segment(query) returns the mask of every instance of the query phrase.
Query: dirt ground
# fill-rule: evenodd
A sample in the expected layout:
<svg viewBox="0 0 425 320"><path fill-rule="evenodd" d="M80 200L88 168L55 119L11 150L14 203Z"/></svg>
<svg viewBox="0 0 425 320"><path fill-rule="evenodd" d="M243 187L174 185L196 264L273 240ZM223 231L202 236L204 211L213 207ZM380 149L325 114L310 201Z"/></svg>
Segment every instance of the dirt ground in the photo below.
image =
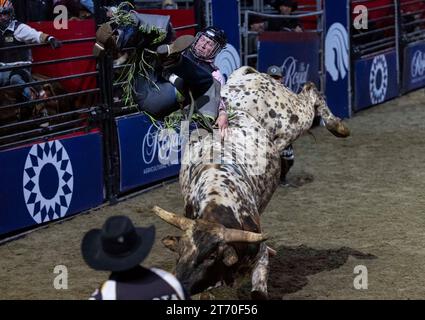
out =
<svg viewBox="0 0 425 320"><path fill-rule="evenodd" d="M303 136L295 144L296 162L290 174L291 181L310 175L315 179L298 188L279 187L262 218L263 229L270 237L269 244L277 250L277 256L272 258L269 285L270 297L277 299L425 299L425 91L421 90L379 106L360 112L347 122L353 134L348 140L338 140L322 127L313 129L314 137L310 135ZM35 232L0 247L0 299L87 299L91 292L107 277L106 273L92 271L84 264L80 252L80 242L84 233L91 228L100 227L106 218L115 214L127 214L139 225L155 224L157 228L157 241L151 254L144 264L172 270L175 256L163 248L159 240L167 234L178 234L177 230L169 226L151 213L150 208L155 205L183 214L183 203L177 183L172 183L113 206L109 206ZM247 298L250 290L249 279L245 279L235 288L215 289L214 294L217 299ZM56 275L53 271L56 265L68 266L68 290L54 290L53 281ZM356 290L353 285L356 265L366 266L368 273L368 289Z"/></svg>

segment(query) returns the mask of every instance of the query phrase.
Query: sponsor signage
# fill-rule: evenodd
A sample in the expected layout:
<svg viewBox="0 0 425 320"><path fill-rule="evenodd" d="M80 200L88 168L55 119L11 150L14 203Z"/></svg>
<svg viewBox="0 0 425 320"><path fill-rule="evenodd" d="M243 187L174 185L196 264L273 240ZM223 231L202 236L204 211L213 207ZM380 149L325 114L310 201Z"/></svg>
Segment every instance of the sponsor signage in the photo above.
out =
<svg viewBox="0 0 425 320"><path fill-rule="evenodd" d="M355 85L354 92L355 96L354 107L356 111L367 107L381 103L397 96L399 92L397 76L397 55L395 50L393 50L384 54L379 54L375 56L359 60L355 62Z"/></svg>
<svg viewBox="0 0 425 320"><path fill-rule="evenodd" d="M420 43L411 44L404 48L404 57L403 90L405 92L410 91L418 88L425 87L425 42Z"/></svg>
<svg viewBox="0 0 425 320"><path fill-rule="evenodd" d="M325 17L325 49L326 89L325 93L329 107L334 114L339 117L344 118L351 116L349 89L350 67L349 42L350 37L347 26L349 20L347 15L348 5L347 0L340 0L336 1L325 1L324 5L326 14Z"/></svg>
<svg viewBox="0 0 425 320"><path fill-rule="evenodd" d="M282 72L284 85L296 93L300 92L304 84L309 81L313 82L319 86L319 59L318 54L320 42L318 35L309 33L279 32L265 32L259 35L259 47L258 70L265 73L269 67L273 65L278 66Z"/></svg>
<svg viewBox="0 0 425 320"><path fill-rule="evenodd" d="M116 121L118 133L120 160L120 191L123 192L141 186L161 181L168 178L178 175L180 166L181 148L181 138L179 132L163 130L165 126L160 122L154 123L145 115L139 114L118 118Z"/></svg>
<svg viewBox="0 0 425 320"><path fill-rule="evenodd" d="M0 152L0 198L2 205L0 212L0 235L66 217L100 205L104 201L102 138L101 133L92 133L72 137L54 140Z"/></svg>

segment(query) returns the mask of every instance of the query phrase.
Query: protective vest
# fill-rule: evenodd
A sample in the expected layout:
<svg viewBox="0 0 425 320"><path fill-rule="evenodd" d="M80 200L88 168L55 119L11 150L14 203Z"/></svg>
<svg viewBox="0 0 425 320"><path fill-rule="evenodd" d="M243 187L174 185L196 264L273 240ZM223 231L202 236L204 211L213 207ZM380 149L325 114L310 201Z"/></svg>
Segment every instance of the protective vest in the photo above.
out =
<svg viewBox="0 0 425 320"><path fill-rule="evenodd" d="M5 63L11 63L21 61L31 61L31 53L30 49L26 48L25 49L19 48L15 48L17 49L3 50L0 51L0 62ZM14 24L13 28L7 29L2 33L0 33L0 48L16 47L17 46L25 45L25 43L17 40L14 36L15 31L21 23L16 21L11 23Z"/></svg>

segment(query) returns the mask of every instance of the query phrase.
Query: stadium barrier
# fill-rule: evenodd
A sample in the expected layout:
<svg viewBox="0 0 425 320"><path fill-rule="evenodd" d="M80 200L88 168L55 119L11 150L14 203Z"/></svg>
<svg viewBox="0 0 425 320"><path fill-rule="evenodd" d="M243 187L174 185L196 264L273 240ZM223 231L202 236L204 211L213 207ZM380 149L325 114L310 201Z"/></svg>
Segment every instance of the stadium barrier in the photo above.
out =
<svg viewBox="0 0 425 320"><path fill-rule="evenodd" d="M331 110L340 117L351 117L353 113L391 99L412 90L425 87L425 3L421 0L352 0L330 1L298 0L300 9L290 16L281 18L300 18L305 31L301 33L287 32L264 32L260 34L249 29L252 18L258 19L277 18L276 14L270 15L273 10L265 5L263 1L257 1L254 12L248 8L240 13L244 24L240 29L242 41L241 57L245 65L251 65L264 72L272 63L281 67L286 85L296 92L307 81L314 81L324 93ZM354 24L358 14L353 11L358 5L367 8L367 29L358 28Z"/></svg>
<svg viewBox="0 0 425 320"><path fill-rule="evenodd" d="M31 45L19 46L19 50L32 50L33 62L25 63L5 64L0 68L0 72L12 72L18 74L32 74L33 80L27 84L11 85L0 88L2 99L0 126L0 197L2 201L0 212L0 236L67 217L100 205L105 201L104 188L104 156L102 115L105 108L99 99L100 89L98 80L99 72L95 67L95 58L84 49L93 46L94 23L90 33L70 39L63 35L63 47L54 51L46 45ZM22 99L22 90L27 87L36 88L33 93L43 93L43 97L33 96L33 100L26 101ZM69 24L69 32L78 34L77 30L84 30L78 22ZM37 29L47 32L46 24L38 24ZM10 46L0 50L11 50Z"/></svg>
<svg viewBox="0 0 425 320"><path fill-rule="evenodd" d="M416 0L401 0L399 8L400 21L400 33L401 41L400 59L402 67L402 94L419 88L425 87L425 2Z"/></svg>
<svg viewBox="0 0 425 320"><path fill-rule="evenodd" d="M127 192L175 177L178 173L179 164L161 165L159 146L165 152L163 146L158 144L157 133L160 123L154 123L144 114L114 98L114 90L119 90L123 84L114 80L114 73L129 65L113 66L113 56L107 55L97 59L92 55L95 32L95 20L69 21L69 30L55 30L50 22L31 23L35 28L62 40L63 46L55 51L46 45L23 45L18 48L32 50L33 61L29 63L3 64L0 68L0 72L14 70L14 72L30 71L33 77L29 83L0 87L1 102L0 133L0 197L3 201L0 211L0 238L5 238L47 224L54 220L64 219L108 202L113 203ZM165 11L149 10L149 13L172 14L171 19L179 34L194 33L196 25L193 10L182 9ZM25 87L37 88L34 92L49 92L49 96L38 97L29 101L23 101L20 92Z"/></svg>
<svg viewBox="0 0 425 320"><path fill-rule="evenodd" d="M356 5L362 5L368 8L368 30L358 29L351 23L351 65L353 69L354 96L353 107L353 111L357 111L370 106L378 104L398 96L399 94L400 81L399 74L400 74L398 37L397 16L397 1L391 0L370 1L358 0L351 0L351 13ZM354 22L354 14L350 20Z"/></svg>

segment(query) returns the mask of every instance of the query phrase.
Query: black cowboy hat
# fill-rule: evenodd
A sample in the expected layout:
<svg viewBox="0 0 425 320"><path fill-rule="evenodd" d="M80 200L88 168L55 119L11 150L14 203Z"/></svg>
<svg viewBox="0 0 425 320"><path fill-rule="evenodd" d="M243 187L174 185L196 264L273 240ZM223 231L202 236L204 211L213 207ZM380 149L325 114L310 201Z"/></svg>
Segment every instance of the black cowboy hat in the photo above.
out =
<svg viewBox="0 0 425 320"><path fill-rule="evenodd" d="M293 8L292 9L292 11L296 11L298 7L298 3L294 0L275 0L272 4L273 7L278 11L280 11L279 8L282 5Z"/></svg>
<svg viewBox="0 0 425 320"><path fill-rule="evenodd" d="M135 228L131 220L125 216L114 216L107 219L101 229L93 229L86 233L82 241L81 249L84 260L90 267L96 270L111 271L122 271L130 269L140 264L148 255L153 245L155 238L155 228L153 225L146 228Z"/></svg>

